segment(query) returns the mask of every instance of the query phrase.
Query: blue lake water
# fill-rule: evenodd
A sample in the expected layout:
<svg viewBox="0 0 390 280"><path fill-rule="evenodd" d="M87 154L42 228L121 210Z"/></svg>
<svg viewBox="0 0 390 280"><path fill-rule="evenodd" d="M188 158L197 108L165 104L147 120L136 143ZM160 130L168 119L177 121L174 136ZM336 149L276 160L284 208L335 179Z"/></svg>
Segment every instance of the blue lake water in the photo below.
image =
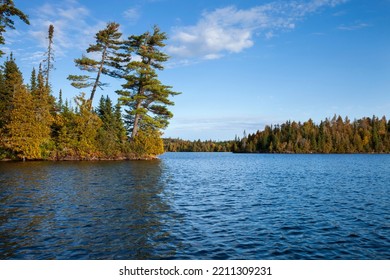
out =
<svg viewBox="0 0 390 280"><path fill-rule="evenodd" d="M390 259L390 155L281 155L210 153L166 153L156 161L84 162L0 162L0 259Z"/></svg>

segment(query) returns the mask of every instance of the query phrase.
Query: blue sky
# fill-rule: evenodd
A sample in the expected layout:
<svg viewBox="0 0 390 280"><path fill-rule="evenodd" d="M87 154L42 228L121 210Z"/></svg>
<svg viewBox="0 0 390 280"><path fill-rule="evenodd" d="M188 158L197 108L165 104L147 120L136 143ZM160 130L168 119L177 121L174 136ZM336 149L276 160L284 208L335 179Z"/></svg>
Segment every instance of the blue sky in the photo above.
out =
<svg viewBox="0 0 390 280"><path fill-rule="evenodd" d="M30 16L31 26L16 22L16 30L6 32L6 45L0 47L8 52L12 49L27 83L33 66L37 67L47 46L46 37L49 24L54 24L55 70L52 75L53 94L57 96L60 88L67 99L72 100L80 91L71 87L66 77L70 74L78 74L73 61L84 53L97 31L104 28L107 22L114 21L121 24L121 30L125 36L144 33L156 24L169 36L165 50L171 57L164 71L159 73L160 80L183 93L173 99L176 104L172 109L174 116L164 136L188 139L208 139L221 140L234 139L235 135L241 136L243 132L252 133L266 125L281 123L287 120L305 121L310 118L317 122L335 114L352 119L375 115L389 117L390 103L390 0L356 0L234 1L217 0L213 1L150 0L136 1L112 0L108 1L78 0L39 0L29 1L15 0L15 5ZM97 101L103 93L116 100L115 90L120 88L120 82L104 77L104 82L110 83L110 87L97 93Z"/></svg>

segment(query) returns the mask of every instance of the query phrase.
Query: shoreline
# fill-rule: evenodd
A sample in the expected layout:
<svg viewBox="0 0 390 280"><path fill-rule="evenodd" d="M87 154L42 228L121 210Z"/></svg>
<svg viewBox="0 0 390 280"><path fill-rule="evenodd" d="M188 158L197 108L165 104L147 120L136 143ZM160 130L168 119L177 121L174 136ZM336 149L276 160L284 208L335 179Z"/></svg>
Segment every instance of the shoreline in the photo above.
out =
<svg viewBox="0 0 390 280"><path fill-rule="evenodd" d="M137 157L128 157L106 158L99 158L95 157L91 158L83 158L71 157L48 159L9 159L11 158L0 159L0 162L32 162L37 161L35 162L42 161L53 162L78 161L92 162L95 161L151 161L160 159L156 156L139 156Z"/></svg>
<svg viewBox="0 0 390 280"><path fill-rule="evenodd" d="M80 162L82 161L87 162L110 161L149 161L160 160L159 156L122 156L120 157L109 158L101 157L103 158L95 157L88 158L72 157L55 158L41 159L16 159L6 158L0 159L0 162L36 162L40 161L53 162ZM269 152L203 152L183 151L175 152L167 151L164 153L221 153L244 154L271 155L390 155L390 153L377 153L373 152L369 153L314 153L316 152L308 153L302 153L284 152L280 153L276 152L271 153Z"/></svg>

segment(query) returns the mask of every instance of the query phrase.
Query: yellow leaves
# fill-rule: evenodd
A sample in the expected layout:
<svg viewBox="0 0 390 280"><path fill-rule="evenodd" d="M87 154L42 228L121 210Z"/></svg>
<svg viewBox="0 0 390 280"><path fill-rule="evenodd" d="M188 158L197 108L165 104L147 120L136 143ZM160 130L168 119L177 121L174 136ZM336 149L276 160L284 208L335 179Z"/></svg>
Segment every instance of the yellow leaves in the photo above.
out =
<svg viewBox="0 0 390 280"><path fill-rule="evenodd" d="M158 155L164 153L164 149L163 142L160 136L160 132L149 130L147 131L138 131L137 135L131 140L130 145L131 151L134 152L137 157L141 158L148 157L152 156L153 157Z"/></svg>
<svg viewBox="0 0 390 280"><path fill-rule="evenodd" d="M5 127L6 134L5 136L4 143L5 147L9 149L18 157L22 159L42 159L44 154L47 153L41 148L44 146L50 141L50 126L53 120L50 114L49 107L45 98L34 97L24 86L15 86L12 101L12 108L10 111L10 120Z"/></svg>

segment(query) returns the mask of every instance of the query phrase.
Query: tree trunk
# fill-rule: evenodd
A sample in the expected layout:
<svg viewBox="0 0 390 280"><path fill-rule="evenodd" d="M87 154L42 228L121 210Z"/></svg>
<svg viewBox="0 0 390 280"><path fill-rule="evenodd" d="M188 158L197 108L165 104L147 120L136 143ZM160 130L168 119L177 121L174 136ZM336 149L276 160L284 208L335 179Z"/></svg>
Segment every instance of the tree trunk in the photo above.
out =
<svg viewBox="0 0 390 280"><path fill-rule="evenodd" d="M106 56L107 46L105 46L103 50L101 63L100 64L96 79L93 87L91 93L89 100L91 104L91 108L92 107L92 103L97 87L99 82L100 76L102 72L105 60L106 60Z"/></svg>
<svg viewBox="0 0 390 280"><path fill-rule="evenodd" d="M134 124L131 136L132 140L137 135L138 131L138 127L140 118L140 114L138 113L136 113L135 117ZM139 100L136 107L136 111L137 110L141 108L141 103Z"/></svg>

